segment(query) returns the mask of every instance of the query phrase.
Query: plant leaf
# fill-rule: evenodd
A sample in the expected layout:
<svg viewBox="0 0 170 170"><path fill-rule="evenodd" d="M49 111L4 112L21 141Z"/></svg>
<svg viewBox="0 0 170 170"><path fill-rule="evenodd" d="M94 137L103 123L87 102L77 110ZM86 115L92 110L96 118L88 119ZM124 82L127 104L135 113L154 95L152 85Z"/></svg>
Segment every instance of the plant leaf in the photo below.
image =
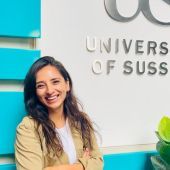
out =
<svg viewBox="0 0 170 170"><path fill-rule="evenodd" d="M158 142L156 146L156 148L160 155L163 160L166 161L167 164L170 165L170 144L159 142Z"/></svg>
<svg viewBox="0 0 170 170"><path fill-rule="evenodd" d="M165 116L161 119L161 120L158 127L158 132L161 139L168 143L170 142L170 118L169 118Z"/></svg>

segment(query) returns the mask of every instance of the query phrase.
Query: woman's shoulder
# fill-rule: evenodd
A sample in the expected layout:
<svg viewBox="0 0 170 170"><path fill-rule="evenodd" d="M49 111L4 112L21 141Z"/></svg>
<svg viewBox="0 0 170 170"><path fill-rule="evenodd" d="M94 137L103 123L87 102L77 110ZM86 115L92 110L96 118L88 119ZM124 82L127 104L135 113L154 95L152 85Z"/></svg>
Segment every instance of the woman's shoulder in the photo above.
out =
<svg viewBox="0 0 170 170"><path fill-rule="evenodd" d="M35 128L37 124L34 119L30 116L25 116L19 124L17 128L17 130L22 129L35 129Z"/></svg>

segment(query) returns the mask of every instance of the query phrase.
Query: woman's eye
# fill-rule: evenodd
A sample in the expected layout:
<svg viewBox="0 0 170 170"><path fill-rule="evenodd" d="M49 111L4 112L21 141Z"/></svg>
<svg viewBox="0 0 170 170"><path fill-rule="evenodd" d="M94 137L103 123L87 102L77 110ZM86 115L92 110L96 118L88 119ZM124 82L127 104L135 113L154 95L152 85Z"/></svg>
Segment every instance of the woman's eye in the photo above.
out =
<svg viewBox="0 0 170 170"><path fill-rule="evenodd" d="M52 82L55 84L58 84L60 82L57 80Z"/></svg>
<svg viewBox="0 0 170 170"><path fill-rule="evenodd" d="M44 87L44 85L42 84L40 84L35 87L38 89L40 89Z"/></svg>

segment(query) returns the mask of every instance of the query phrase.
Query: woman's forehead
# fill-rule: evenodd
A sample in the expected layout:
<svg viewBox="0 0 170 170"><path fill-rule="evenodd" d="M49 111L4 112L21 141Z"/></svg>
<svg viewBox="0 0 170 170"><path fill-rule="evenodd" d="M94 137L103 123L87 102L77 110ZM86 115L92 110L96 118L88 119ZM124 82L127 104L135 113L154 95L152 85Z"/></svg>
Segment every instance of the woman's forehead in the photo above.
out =
<svg viewBox="0 0 170 170"><path fill-rule="evenodd" d="M63 77L56 67L49 65L47 66L46 66L40 69L36 74L36 81L38 81L40 79L45 79L58 78L62 78Z"/></svg>

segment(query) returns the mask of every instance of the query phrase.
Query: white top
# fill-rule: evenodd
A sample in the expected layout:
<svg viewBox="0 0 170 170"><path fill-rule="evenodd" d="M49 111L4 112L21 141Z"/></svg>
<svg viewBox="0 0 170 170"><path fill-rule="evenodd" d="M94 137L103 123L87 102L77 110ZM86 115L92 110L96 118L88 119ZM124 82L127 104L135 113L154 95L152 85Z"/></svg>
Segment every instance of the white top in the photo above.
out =
<svg viewBox="0 0 170 170"><path fill-rule="evenodd" d="M66 121L66 125L65 123L64 127L60 128L56 128L56 132L57 131L59 135L63 145L63 149L66 154L68 155L70 165L71 164L73 164L77 162L76 153L76 151L72 136L70 128L67 119Z"/></svg>

